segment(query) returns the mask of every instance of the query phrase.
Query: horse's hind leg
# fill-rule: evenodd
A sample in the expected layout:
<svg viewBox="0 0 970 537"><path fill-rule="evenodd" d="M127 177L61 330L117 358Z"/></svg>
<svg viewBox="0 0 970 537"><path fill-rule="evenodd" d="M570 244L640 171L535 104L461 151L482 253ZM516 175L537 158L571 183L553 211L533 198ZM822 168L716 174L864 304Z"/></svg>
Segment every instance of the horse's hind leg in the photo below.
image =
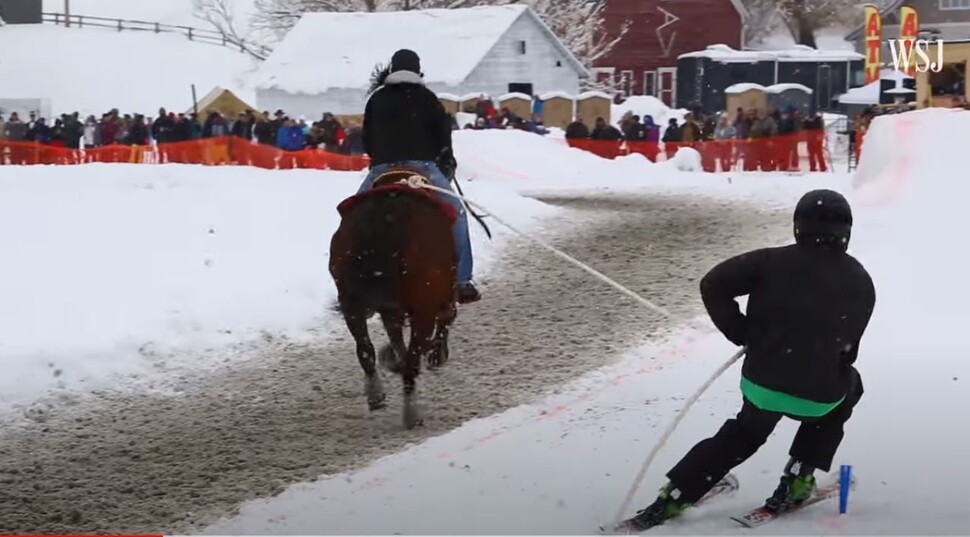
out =
<svg viewBox="0 0 970 537"><path fill-rule="evenodd" d="M403 329L404 325L404 314L397 310L384 310L380 312L382 322L391 343L382 347L378 355L379 361L384 368L393 373L400 374L403 360L407 353L407 346L404 341Z"/></svg>
<svg viewBox="0 0 970 537"><path fill-rule="evenodd" d="M450 308L440 315L438 320L430 351L427 359L429 369L436 369L446 363L449 358L449 348L448 344L449 336L449 329L455 318L457 312L453 303Z"/></svg>
<svg viewBox="0 0 970 537"><path fill-rule="evenodd" d="M370 339L367 327L367 312L345 304L341 304L345 321L356 343L357 357L365 375L365 391L369 409L373 411L386 407L386 395L382 380L377 371L374 347Z"/></svg>
<svg viewBox="0 0 970 537"><path fill-rule="evenodd" d="M420 372L422 358L426 351L435 327L435 315L427 313L416 313L411 315L411 340L401 368L401 373L403 382L404 402L403 422L406 429L410 429L424 422L418 401L416 389L416 379Z"/></svg>

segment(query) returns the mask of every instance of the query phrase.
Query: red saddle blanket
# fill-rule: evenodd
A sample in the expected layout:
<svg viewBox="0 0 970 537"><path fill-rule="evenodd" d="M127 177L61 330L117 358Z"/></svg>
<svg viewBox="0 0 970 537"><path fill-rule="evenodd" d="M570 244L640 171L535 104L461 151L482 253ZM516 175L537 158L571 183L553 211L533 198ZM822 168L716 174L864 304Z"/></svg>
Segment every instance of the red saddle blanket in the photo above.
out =
<svg viewBox="0 0 970 537"><path fill-rule="evenodd" d="M363 200L376 195L384 195L393 192L414 196L433 204L437 208L448 218L450 224L454 224L457 220L458 216L458 211L451 205L442 200L432 192L426 189L418 188L414 188L406 185L392 184L391 185L381 186L356 194L342 201L336 208L342 217L345 217L347 212L356 206Z"/></svg>

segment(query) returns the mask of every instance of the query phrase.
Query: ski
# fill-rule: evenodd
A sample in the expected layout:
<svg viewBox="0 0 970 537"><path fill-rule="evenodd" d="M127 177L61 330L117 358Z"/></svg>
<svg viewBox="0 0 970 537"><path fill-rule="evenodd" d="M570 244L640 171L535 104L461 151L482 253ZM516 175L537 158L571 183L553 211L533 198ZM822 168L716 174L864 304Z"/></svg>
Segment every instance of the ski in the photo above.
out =
<svg viewBox="0 0 970 537"><path fill-rule="evenodd" d="M739 481L734 475L729 473L699 500L691 508L700 507L714 500L734 493L739 490ZM633 529L628 518L611 532L601 525L599 528L601 534L633 534L642 533L645 529L639 532Z"/></svg>
<svg viewBox="0 0 970 537"><path fill-rule="evenodd" d="M840 487L839 481L836 475L836 480L816 489L812 496L804 502L780 511L775 511L763 506L753 509L743 514L731 516L731 519L748 528L755 528L761 526L781 517L803 509L807 507L826 500L839 497ZM856 486L856 480L853 475L850 482L850 490L854 490Z"/></svg>

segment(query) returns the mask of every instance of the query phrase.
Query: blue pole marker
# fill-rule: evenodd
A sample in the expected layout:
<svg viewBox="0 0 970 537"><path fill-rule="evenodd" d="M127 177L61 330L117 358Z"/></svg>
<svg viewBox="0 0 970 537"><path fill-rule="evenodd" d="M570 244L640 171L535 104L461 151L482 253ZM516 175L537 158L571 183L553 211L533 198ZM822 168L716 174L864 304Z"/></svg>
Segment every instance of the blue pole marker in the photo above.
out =
<svg viewBox="0 0 970 537"><path fill-rule="evenodd" d="M846 515L851 482L851 475L852 465L841 465L840 470L840 497L839 510L841 515Z"/></svg>

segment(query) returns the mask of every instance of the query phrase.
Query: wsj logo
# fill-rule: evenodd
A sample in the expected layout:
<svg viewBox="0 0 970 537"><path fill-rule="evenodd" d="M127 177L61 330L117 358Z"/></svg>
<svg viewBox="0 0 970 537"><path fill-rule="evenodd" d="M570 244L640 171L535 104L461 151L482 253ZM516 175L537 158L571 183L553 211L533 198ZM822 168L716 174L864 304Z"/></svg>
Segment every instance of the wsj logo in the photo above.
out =
<svg viewBox="0 0 970 537"><path fill-rule="evenodd" d="M939 73L943 67L943 48L944 42L940 40L934 42L936 46L936 61L931 61L928 53L929 47L929 41L921 39L906 41L899 39L888 40L895 71L909 72L912 68L915 72L930 72Z"/></svg>

